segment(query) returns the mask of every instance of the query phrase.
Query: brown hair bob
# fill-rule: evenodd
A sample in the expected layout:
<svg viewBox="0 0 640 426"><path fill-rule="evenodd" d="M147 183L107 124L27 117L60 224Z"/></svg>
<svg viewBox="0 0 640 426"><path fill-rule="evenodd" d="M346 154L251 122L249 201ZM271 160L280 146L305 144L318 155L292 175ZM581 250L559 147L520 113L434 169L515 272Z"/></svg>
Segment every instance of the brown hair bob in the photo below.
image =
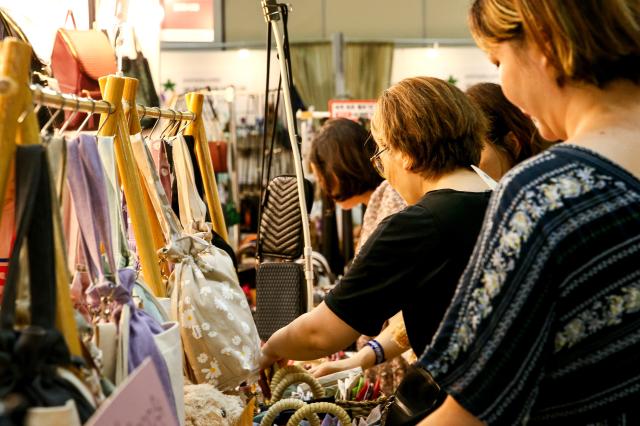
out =
<svg viewBox="0 0 640 426"><path fill-rule="evenodd" d="M442 80L431 77L415 77L403 80L383 92L378 100L371 124L372 134L380 144L398 150L411 160L410 170L426 178L435 178L459 168L478 164L487 129L486 120L481 112L460 89Z"/></svg>
<svg viewBox="0 0 640 426"><path fill-rule="evenodd" d="M369 134L360 124L345 118L330 119L323 125L318 133L314 138L311 145L310 160L316 172L321 189L336 201L343 201L355 196L374 190L383 180L375 170L369 160L375 147L373 141L369 142L370 147L365 147Z"/></svg>

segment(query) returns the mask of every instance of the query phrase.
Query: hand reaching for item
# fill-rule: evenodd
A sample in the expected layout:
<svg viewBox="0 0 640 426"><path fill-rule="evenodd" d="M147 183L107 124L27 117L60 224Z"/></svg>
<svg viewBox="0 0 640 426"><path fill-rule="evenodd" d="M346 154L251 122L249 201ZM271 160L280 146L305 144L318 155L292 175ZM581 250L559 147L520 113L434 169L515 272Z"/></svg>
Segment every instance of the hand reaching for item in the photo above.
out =
<svg viewBox="0 0 640 426"><path fill-rule="evenodd" d="M350 357L352 358L341 359L343 360L331 361L325 362L310 369L310 373L316 378L354 368L360 366L360 360L356 357Z"/></svg>

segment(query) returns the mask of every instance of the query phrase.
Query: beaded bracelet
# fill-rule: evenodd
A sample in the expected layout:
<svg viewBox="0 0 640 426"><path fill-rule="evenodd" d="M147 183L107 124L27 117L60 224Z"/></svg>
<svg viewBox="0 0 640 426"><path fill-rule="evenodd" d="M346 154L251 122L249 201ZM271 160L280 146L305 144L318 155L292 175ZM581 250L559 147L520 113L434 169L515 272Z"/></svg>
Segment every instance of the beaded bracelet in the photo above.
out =
<svg viewBox="0 0 640 426"><path fill-rule="evenodd" d="M376 359L375 365L381 364L381 363L385 362L385 357L384 350L382 346L377 340L373 339L366 343L366 345L370 347L374 352Z"/></svg>

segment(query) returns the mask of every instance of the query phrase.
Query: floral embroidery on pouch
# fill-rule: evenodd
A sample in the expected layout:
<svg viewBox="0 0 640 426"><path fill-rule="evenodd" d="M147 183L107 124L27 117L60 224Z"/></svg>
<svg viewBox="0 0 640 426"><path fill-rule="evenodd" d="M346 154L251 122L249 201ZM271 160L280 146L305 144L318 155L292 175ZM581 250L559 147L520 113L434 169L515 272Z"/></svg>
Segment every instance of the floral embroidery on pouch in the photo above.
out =
<svg viewBox="0 0 640 426"><path fill-rule="evenodd" d="M209 367L202 369L201 372L205 374L206 379L213 385L217 384L217 380L216 380L221 374L221 372L218 364L216 360L214 358L210 363Z"/></svg>

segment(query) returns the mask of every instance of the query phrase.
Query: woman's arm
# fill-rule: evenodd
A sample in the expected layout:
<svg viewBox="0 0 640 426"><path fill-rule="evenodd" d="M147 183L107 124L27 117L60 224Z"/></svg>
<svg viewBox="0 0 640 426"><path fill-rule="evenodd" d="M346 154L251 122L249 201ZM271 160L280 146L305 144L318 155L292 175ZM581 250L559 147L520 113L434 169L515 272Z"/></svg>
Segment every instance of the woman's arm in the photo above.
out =
<svg viewBox="0 0 640 426"><path fill-rule="evenodd" d="M266 368L281 359L308 360L315 359L329 355L343 349L355 341L360 334L334 314L323 302L311 311L299 317L287 326L279 330L263 345L262 350L261 368Z"/></svg>
<svg viewBox="0 0 640 426"><path fill-rule="evenodd" d="M347 359L322 363L322 364L311 370L311 372L315 377L319 377L341 371L347 370L353 368L360 367L364 370L374 366L376 361L375 354L370 346L366 345L359 352L352 357ZM400 355L411 347L398 344L394 338L394 334L399 326L405 327L400 314L398 314L390 320L390 325L383 330L376 338L384 350L386 362Z"/></svg>
<svg viewBox="0 0 640 426"><path fill-rule="evenodd" d="M453 426L482 426L486 424L479 420L458 403L455 399L448 395L447 397L442 405L426 418L419 423L419 426L438 426L442 425Z"/></svg>

